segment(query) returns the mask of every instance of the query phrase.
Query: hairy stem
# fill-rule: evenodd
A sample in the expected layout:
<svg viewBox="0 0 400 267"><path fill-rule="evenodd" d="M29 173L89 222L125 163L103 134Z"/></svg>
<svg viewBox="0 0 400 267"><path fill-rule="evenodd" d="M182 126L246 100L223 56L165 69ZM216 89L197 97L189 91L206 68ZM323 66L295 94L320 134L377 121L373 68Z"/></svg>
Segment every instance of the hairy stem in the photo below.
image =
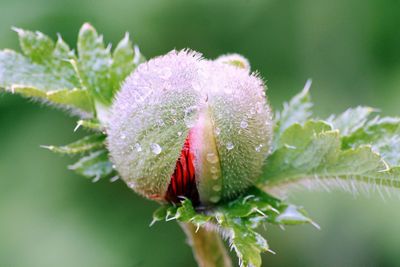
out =
<svg viewBox="0 0 400 267"><path fill-rule="evenodd" d="M197 262L199 267L232 267L232 262L222 241L221 238L217 232L201 228L196 232L196 226L190 223L180 223L180 225L184 231L188 239L188 243L192 248L194 256Z"/></svg>

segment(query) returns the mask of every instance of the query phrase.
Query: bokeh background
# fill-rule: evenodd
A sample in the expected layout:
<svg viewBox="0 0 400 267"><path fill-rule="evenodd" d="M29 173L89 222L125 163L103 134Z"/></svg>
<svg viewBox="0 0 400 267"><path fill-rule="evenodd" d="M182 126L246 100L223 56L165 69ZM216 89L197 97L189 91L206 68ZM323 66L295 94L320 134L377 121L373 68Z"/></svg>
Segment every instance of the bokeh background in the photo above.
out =
<svg viewBox="0 0 400 267"><path fill-rule="evenodd" d="M297 0L219 0L149 0L143 1L121 0L63 0L0 0L0 47L18 49L16 34L10 30L11 26L39 30L55 37L58 32L72 45L76 42L77 33L82 23L89 21L104 35L107 42L116 43L128 30L147 58L162 54L172 49L190 48L200 51L210 58L229 52L239 52L249 59L254 70L258 70L267 81L269 98L275 109L301 89L307 78L313 78L312 91L316 114L321 117L340 112L350 106L361 104L380 108L385 115L400 115L400 2L393 0ZM179 226L173 223L161 223L151 228L148 227L155 204L138 197L121 182L111 183L105 180L95 184L67 170L66 165L74 162L71 158L57 156L38 147L43 144L64 144L77 139L82 133L73 133L75 119L49 107L41 107L14 95L0 95L0 266L24 267L63 266L101 267L172 266L196 266ZM310 192L304 191L294 194L292 200L303 205L321 226L321 232L309 226L289 227L284 231L276 227L269 227L266 234L272 249L278 253L264 255L264 266L400 266L400 199L396 196L383 200L378 196L353 196L342 193Z"/></svg>

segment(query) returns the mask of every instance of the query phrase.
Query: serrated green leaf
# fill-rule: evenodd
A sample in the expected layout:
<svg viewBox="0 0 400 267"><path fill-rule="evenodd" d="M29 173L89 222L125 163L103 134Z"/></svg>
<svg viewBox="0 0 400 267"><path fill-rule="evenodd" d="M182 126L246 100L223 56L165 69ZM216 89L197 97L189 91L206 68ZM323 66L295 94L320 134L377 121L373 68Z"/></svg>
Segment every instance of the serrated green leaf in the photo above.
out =
<svg viewBox="0 0 400 267"><path fill-rule="evenodd" d="M359 107L347 109L346 111L341 114L337 116L332 116L326 121L332 125L334 129L338 129L342 136L346 136L354 132L364 126L367 120L371 113L376 112L376 109L369 107L365 107L359 106Z"/></svg>
<svg viewBox="0 0 400 267"><path fill-rule="evenodd" d="M344 150L341 147L341 141L338 131L334 130L328 130L321 126L321 122L308 121L304 126L296 124L287 129L282 135L280 143L285 145L278 148L267 160L264 170L264 174L260 181L260 187L263 187L267 191L273 188L279 188L283 190L289 186L305 182L309 184L315 182L324 187L330 186L322 181L327 180L335 181L340 185L342 180L348 181L354 186L358 182L374 185L378 185L400 187L400 178L397 173L390 170L380 156L372 151L371 147L365 146Z"/></svg>
<svg viewBox="0 0 400 267"><path fill-rule="evenodd" d="M300 93L294 96L288 103L284 103L283 109L281 112L277 112L275 118L275 123L273 147L274 147L281 134L289 127L295 123L301 124L305 122L309 119L312 114L311 108L313 106L309 92L311 84L311 80L308 80L303 89Z"/></svg>
<svg viewBox="0 0 400 267"><path fill-rule="evenodd" d="M20 86L13 86L11 90L13 93L17 93L25 97L29 97L40 100L45 101L68 108L72 107L82 111L89 114L93 112L93 106L87 91L80 89L64 89L52 91L43 91L37 88L32 87Z"/></svg>
<svg viewBox="0 0 400 267"><path fill-rule="evenodd" d="M90 135L83 138L70 144L63 146L42 146L42 147L50 150L50 151L62 154L69 154L67 155L80 154L85 153L90 151L102 148L106 148L104 143L106 136L101 134L96 134L94 135Z"/></svg>
<svg viewBox="0 0 400 267"><path fill-rule="evenodd" d="M239 265L242 266L255 266L253 267L261 266L262 261L260 253L269 251L269 247L267 241L259 234L245 226L241 220L232 220L228 219L225 223L225 227L229 229L231 233L230 241L232 247L235 251L239 259Z"/></svg>
<svg viewBox="0 0 400 267"><path fill-rule="evenodd" d="M22 55L10 50L0 51L0 87L11 90L13 86L38 88L39 90L46 91L51 91L63 89L72 89L77 88L76 81L64 78L63 74L57 69L53 69L49 67L35 63Z"/></svg>
<svg viewBox="0 0 400 267"><path fill-rule="evenodd" d="M69 46L63 41L59 34L56 44L46 35L40 32L33 32L21 29L15 29L19 36L20 45L23 52L33 62L46 67L46 70L59 79L74 85L73 87L60 87L55 89L79 88L79 80L71 63L70 60L75 59L74 52L70 50Z"/></svg>
<svg viewBox="0 0 400 267"><path fill-rule="evenodd" d="M134 59L135 55L132 43L129 38L129 34L127 32L124 37L118 44L113 53L113 61L110 68L111 78L113 86L113 94L120 88L121 84L129 74L133 71L136 66Z"/></svg>
<svg viewBox="0 0 400 267"><path fill-rule="evenodd" d="M107 150L99 150L88 155L82 158L74 164L69 166L69 169L73 170L79 174L89 178L94 178L96 182L99 179L110 175L113 171L112 163L109 161L108 154Z"/></svg>
<svg viewBox="0 0 400 267"><path fill-rule="evenodd" d="M301 224L310 223L318 228L320 227L312 221L308 216L305 210L293 205L285 205L282 212L278 214L274 217L274 221L278 224L287 225L294 225Z"/></svg>
<svg viewBox="0 0 400 267"><path fill-rule="evenodd" d="M41 63L45 62L47 63L52 56L55 45L52 39L40 32L33 32L17 28L12 28L17 32L19 36L20 46L24 54L30 58L34 62Z"/></svg>
<svg viewBox="0 0 400 267"><path fill-rule="evenodd" d="M19 36L21 48L25 56L9 50L0 51L0 86L9 91L20 94L25 97L31 97L42 100L47 103L52 103L64 107L76 109L85 112L86 115L93 112L93 107L88 95L84 90L78 89L80 85L79 80L72 65L69 61L75 57L74 54L60 37L55 44L48 36L38 32L33 32L20 29L15 29Z"/></svg>
<svg viewBox="0 0 400 267"><path fill-rule="evenodd" d="M13 29L18 33L23 55L9 50L0 51L0 90L4 89L20 93L24 96L42 99L45 103L54 104L84 112L76 112L86 117L93 114L95 103L110 106L114 93L118 91L122 82L144 59L137 47L133 48L128 35L118 44L111 57L111 46L105 47L102 36L98 35L95 29L88 24L83 24L78 37L78 46L79 59L59 35L57 42L40 32L33 32L17 28ZM71 89L74 92L66 92ZM50 93L45 95L45 91Z"/></svg>
<svg viewBox="0 0 400 267"><path fill-rule="evenodd" d="M387 117L383 118L376 117L376 118L370 121L350 135L342 138L342 146L344 149L355 148L364 145L370 145L373 151L380 154L383 159L391 166L400 166L400 118Z"/></svg>
<svg viewBox="0 0 400 267"><path fill-rule="evenodd" d="M113 87L109 70L112 63L112 60L110 51L110 47L105 47L102 36L98 34L94 28L86 22L81 28L79 33L77 46L79 58L76 66L83 85L99 101L106 105L110 105L113 95Z"/></svg>

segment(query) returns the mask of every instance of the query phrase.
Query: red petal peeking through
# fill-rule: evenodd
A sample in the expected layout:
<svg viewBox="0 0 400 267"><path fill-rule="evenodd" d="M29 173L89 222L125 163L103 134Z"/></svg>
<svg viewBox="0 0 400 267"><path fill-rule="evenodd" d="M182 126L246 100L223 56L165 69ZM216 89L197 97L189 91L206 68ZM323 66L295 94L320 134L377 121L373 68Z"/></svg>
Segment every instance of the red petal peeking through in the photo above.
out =
<svg viewBox="0 0 400 267"><path fill-rule="evenodd" d="M195 206L199 205L199 194L197 188L195 173L194 160L194 155L192 150L191 152L191 146L190 139L191 135L190 132L184 144L182 149L181 154L176 163L175 169L173 174L172 174L169 186L165 196L165 200L175 203L180 203L184 197L190 199Z"/></svg>

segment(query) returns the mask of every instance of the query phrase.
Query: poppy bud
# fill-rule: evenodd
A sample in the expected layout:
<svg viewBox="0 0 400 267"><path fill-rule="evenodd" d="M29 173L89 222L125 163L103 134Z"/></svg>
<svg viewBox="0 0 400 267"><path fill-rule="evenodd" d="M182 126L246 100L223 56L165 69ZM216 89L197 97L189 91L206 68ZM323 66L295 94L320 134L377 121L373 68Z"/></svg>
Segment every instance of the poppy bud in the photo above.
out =
<svg viewBox="0 0 400 267"><path fill-rule="evenodd" d="M127 78L113 103L108 129L108 145L112 160L121 176L132 189L149 198L161 201L178 202L184 197L190 198L195 205L208 205L233 198L251 186L261 173L262 166L269 150L272 133L272 123L270 109L266 100L264 84L256 75L250 74L247 60L237 54L233 63L225 56L213 61L203 59L199 53L188 51L172 51L166 55L152 59L142 64ZM243 61L247 64L235 64Z"/></svg>

